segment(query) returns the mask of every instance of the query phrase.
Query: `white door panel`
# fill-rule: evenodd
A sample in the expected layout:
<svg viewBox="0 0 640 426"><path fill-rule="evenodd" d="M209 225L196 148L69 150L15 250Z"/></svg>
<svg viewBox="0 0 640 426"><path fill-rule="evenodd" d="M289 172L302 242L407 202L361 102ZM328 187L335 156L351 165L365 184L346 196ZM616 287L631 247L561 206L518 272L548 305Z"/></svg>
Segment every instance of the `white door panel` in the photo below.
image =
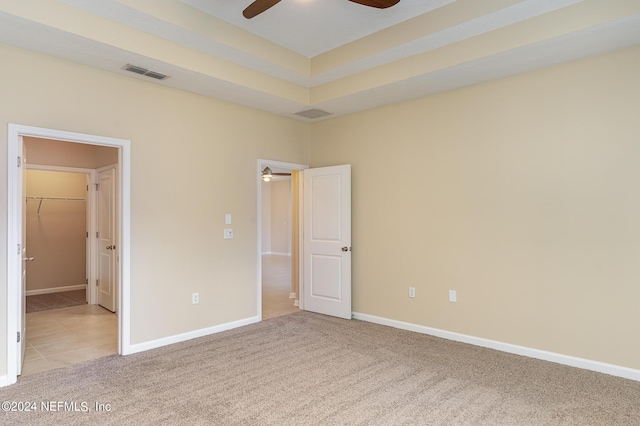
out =
<svg viewBox="0 0 640 426"><path fill-rule="evenodd" d="M22 262L20 300L20 321L19 319L20 343L18 346L18 354L17 375L21 375L24 359L26 352L26 299L27 277L27 262L32 261L34 258L29 258L26 245L26 198L27 192L26 181L26 148L22 140L21 142L22 156L21 165L22 191L19 197L21 201L21 238L22 240L21 245L22 249L20 254L22 258Z"/></svg>
<svg viewBox="0 0 640 426"><path fill-rule="evenodd" d="M98 173L98 190L97 223L98 233L97 237L98 241L98 304L113 312L116 312L116 279L115 281L116 261L115 220L115 169L110 169Z"/></svg>
<svg viewBox="0 0 640 426"><path fill-rule="evenodd" d="M303 309L324 314L350 319L351 315L351 165L343 165L304 170L304 262Z"/></svg>
<svg viewBox="0 0 640 426"><path fill-rule="evenodd" d="M322 298L340 301L342 297L342 282L340 272L342 268L341 256L336 256L316 255L312 254L310 259L311 269L311 287L310 291L312 297Z"/></svg>

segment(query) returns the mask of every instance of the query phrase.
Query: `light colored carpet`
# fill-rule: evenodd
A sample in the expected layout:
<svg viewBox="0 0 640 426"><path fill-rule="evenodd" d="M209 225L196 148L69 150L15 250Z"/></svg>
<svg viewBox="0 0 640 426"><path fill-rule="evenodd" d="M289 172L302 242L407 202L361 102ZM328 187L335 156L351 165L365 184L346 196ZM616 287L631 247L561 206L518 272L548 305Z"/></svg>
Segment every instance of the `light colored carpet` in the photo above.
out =
<svg viewBox="0 0 640 426"><path fill-rule="evenodd" d="M62 424L139 425L163 424L178 425L582 425L640 425L640 383L623 379L354 320L348 321L306 312L299 312L237 329L125 357L112 356L69 367L20 378L17 384L0 389L0 401L34 401L39 405L36 412L0 413L0 423L38 425ZM41 401L87 402L90 412L41 412ZM95 412L95 402L111 405L111 412Z"/></svg>
<svg viewBox="0 0 640 426"><path fill-rule="evenodd" d="M36 295L26 296L26 312L28 313L40 311L44 310L57 309L72 306L81 305L86 303L86 289L76 290L61 292Z"/></svg>

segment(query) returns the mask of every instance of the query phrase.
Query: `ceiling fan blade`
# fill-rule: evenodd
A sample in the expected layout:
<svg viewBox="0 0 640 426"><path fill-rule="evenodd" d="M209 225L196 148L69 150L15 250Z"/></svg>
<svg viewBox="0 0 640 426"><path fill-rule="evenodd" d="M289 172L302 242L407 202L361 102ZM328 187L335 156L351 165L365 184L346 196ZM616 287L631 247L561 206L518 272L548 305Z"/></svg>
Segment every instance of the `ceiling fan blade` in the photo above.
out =
<svg viewBox="0 0 640 426"><path fill-rule="evenodd" d="M399 2L401 0L349 0L349 1L360 4L366 6L382 9L384 9L393 6Z"/></svg>
<svg viewBox="0 0 640 426"><path fill-rule="evenodd" d="M248 6L243 12L243 16L248 19L250 19L262 13L281 1L282 0L256 0Z"/></svg>

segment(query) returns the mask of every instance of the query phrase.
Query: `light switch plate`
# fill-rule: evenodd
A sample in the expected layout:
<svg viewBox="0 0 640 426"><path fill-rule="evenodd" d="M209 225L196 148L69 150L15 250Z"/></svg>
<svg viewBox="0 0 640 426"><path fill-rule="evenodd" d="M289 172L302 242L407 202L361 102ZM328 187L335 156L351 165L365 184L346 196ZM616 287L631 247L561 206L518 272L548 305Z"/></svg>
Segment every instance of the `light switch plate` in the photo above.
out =
<svg viewBox="0 0 640 426"><path fill-rule="evenodd" d="M228 213L226 214L225 215L225 224L230 225L228 224L232 224L232 215Z"/></svg>
<svg viewBox="0 0 640 426"><path fill-rule="evenodd" d="M449 301L452 302L457 302L457 292L454 290L449 290Z"/></svg>
<svg viewBox="0 0 640 426"><path fill-rule="evenodd" d="M232 239L233 237L233 229L224 229L224 239Z"/></svg>

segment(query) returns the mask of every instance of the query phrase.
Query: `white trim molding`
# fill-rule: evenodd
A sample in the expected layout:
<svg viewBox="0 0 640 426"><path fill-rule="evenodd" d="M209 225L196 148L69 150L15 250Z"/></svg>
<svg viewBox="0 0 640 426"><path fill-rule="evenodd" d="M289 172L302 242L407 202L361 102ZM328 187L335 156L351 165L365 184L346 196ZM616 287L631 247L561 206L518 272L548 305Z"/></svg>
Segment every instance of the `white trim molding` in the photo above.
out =
<svg viewBox="0 0 640 426"><path fill-rule="evenodd" d="M163 338L137 344L130 345L130 352L131 354L145 351L189 340L214 334L221 332L256 323L261 321L260 317L257 316L218 325L198 330L188 332Z"/></svg>
<svg viewBox="0 0 640 426"><path fill-rule="evenodd" d="M38 295L56 293L69 291L82 290L87 288L87 284L81 284L77 285L73 285L60 287L56 287L40 289L30 290L26 291L26 296Z"/></svg>
<svg viewBox="0 0 640 426"><path fill-rule="evenodd" d="M498 341L467 335L410 323L354 312L352 316L355 319L415 332L496 350L509 353L556 363L624 378L640 382L640 370L571 356L537 349L520 346Z"/></svg>

